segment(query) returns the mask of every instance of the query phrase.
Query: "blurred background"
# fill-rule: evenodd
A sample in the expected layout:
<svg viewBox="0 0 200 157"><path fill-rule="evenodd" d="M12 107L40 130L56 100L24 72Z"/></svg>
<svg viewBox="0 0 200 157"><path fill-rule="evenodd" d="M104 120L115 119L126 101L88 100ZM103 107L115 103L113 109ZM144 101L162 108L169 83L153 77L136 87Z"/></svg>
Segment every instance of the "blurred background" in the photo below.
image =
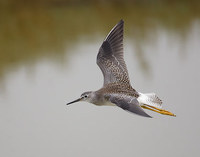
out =
<svg viewBox="0 0 200 157"><path fill-rule="evenodd" d="M199 156L200 136L199 114L200 106L198 99L200 88L199 82L200 78L200 1L196 0L87 0L17 0L0 0L0 135L0 156L9 157L56 157L72 156L97 157L119 157L124 156L129 157L133 156L140 157L148 156L153 157L163 157L174 156L178 157ZM66 103L79 97L82 92L89 90L97 90L102 86L103 76L96 63L96 56L103 40L111 29L120 19L124 19L125 23L124 47L125 51L125 59L133 87L140 92L155 92L164 102L163 107L177 115L177 117L169 117L146 111L155 118L151 119L141 117L128 113L117 107L99 107L81 102L66 107Z"/></svg>

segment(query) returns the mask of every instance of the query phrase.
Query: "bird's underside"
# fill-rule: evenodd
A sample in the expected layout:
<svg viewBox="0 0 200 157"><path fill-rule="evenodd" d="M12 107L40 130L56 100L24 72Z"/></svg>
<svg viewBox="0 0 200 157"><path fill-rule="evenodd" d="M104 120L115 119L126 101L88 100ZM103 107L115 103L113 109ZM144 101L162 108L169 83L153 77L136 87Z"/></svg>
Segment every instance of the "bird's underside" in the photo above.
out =
<svg viewBox="0 0 200 157"><path fill-rule="evenodd" d="M121 84L111 83L104 86L104 87L99 90L95 92L97 97L96 98L96 99L98 103L96 104L94 101L93 103L97 105L113 105L111 106L115 105L122 108L123 109L133 113L137 114L141 116L148 117L152 117L145 113L143 109L147 109L158 113L171 116L175 116L174 114L166 110L162 109L162 105L161 107L162 101L153 93L143 94L138 92L130 86L126 84Z"/></svg>
<svg viewBox="0 0 200 157"><path fill-rule="evenodd" d="M104 77L104 81L103 88L102 88L98 91L95 92L100 93L104 93L104 97L106 98L106 101L113 103L122 108L136 114L147 117L152 117L147 114L147 112L146 114L142 108L157 112L162 114L174 116L175 115L170 112L162 109L161 108L162 101L155 103L155 100L152 96L139 93L134 89L132 87L129 80L128 71L124 60L123 53L123 27L124 23L122 19L110 32L107 36L105 40L103 42L99 50L99 52L97 56L97 63L100 68L102 72ZM146 98L145 100L145 96L147 96ZM154 97L160 99L156 96L157 97ZM143 103L144 100L145 103Z"/></svg>

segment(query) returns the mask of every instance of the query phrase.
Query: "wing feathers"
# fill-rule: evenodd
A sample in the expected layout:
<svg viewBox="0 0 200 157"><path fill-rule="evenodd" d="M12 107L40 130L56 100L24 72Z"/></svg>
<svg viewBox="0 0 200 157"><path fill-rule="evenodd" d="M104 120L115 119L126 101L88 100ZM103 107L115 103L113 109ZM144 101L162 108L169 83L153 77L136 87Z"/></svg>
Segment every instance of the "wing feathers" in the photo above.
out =
<svg viewBox="0 0 200 157"><path fill-rule="evenodd" d="M101 69L104 76L104 85L115 82L121 83L125 83L130 84L128 73L124 59L123 54L123 27L124 23L122 19L110 32L102 44L99 50L99 52L97 56L97 63L100 68Z"/></svg>
<svg viewBox="0 0 200 157"><path fill-rule="evenodd" d="M113 95L110 97L110 101L123 109L136 114L142 116L152 118L152 117L145 112L140 106L139 103L135 97L132 97L124 95L120 95L120 96L116 94L116 95L111 94Z"/></svg>

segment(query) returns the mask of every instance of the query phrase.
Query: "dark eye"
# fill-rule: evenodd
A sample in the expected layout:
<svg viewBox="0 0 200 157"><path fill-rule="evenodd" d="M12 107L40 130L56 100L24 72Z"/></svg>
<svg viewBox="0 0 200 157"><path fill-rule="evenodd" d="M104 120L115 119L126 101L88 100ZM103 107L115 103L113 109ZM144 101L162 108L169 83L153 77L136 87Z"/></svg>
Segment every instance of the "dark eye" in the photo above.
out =
<svg viewBox="0 0 200 157"><path fill-rule="evenodd" d="M87 95L83 96L86 98L87 98Z"/></svg>

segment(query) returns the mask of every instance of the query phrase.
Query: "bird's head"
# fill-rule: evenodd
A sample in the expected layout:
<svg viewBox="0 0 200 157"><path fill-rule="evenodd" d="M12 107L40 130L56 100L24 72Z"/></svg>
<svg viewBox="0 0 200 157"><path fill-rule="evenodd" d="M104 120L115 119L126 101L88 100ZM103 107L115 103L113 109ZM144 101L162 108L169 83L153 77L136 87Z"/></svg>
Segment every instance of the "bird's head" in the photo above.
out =
<svg viewBox="0 0 200 157"><path fill-rule="evenodd" d="M93 92L91 91L87 91L89 92L85 92L81 94L80 98L77 99L71 102L67 103L67 105L77 102L82 101L91 102L93 97Z"/></svg>

